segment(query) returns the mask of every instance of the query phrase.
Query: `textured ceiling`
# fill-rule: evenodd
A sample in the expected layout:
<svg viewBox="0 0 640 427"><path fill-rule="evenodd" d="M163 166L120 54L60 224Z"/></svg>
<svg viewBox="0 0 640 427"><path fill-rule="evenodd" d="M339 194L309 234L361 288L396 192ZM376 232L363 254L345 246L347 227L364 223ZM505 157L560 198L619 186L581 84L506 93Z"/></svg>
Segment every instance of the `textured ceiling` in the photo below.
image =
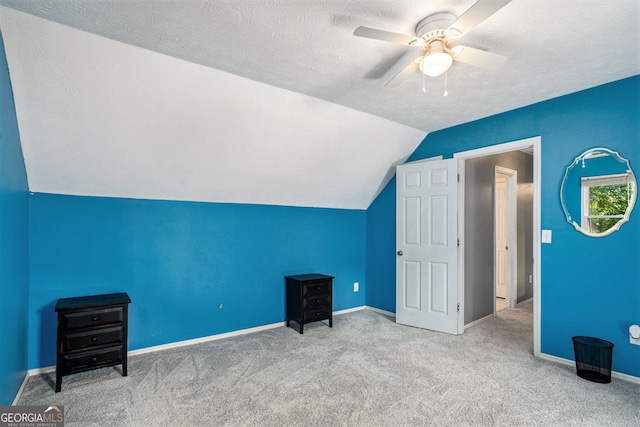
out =
<svg viewBox="0 0 640 427"><path fill-rule="evenodd" d="M371 0L367 1L313 0L210 1L206 0L83 0L33 1L0 0L0 24L7 50L31 190L81 194L359 208L365 208L389 177L393 165L405 159L426 133L640 73L640 3L636 0L514 0L464 36L463 44L505 55L510 59L500 71L486 71L456 62L448 73L448 97L443 97L444 78L427 78L425 95L418 72L397 87L385 89L384 84L417 55L413 48L352 36L353 30L360 25L413 35L416 24L427 15L445 10L460 16L475 0ZM123 172L114 176L103 173L110 166ZM179 181L171 184L160 178L168 173ZM54 132L46 136L43 128L50 125ZM317 178L301 177L311 172Z"/></svg>

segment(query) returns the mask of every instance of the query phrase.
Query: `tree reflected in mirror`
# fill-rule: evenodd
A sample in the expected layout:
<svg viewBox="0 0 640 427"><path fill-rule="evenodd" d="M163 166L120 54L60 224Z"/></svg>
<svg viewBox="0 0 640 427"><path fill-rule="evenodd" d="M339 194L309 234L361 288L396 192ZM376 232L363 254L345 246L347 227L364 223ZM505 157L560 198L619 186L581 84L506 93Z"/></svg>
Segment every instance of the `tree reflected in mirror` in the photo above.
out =
<svg viewBox="0 0 640 427"><path fill-rule="evenodd" d="M630 185L626 184L613 184L607 185L593 186L589 188L589 209L588 222L585 227L589 232L596 233L603 233L615 226L617 222L623 219L629 205L629 201L633 191Z"/></svg>

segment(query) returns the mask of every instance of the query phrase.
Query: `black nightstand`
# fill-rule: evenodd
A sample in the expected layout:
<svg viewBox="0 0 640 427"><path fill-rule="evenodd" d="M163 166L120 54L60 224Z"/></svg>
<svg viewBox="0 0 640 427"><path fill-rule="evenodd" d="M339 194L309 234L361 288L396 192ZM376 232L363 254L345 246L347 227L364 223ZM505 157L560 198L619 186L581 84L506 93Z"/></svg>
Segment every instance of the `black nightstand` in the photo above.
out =
<svg viewBox="0 0 640 427"><path fill-rule="evenodd" d="M127 376L127 349L128 305L131 301L126 292L100 295L59 299L54 309L58 313L57 334L56 392L61 392L62 376L115 365L122 364L122 376Z"/></svg>
<svg viewBox="0 0 640 427"><path fill-rule="evenodd" d="M286 276L286 307L287 311L286 326L290 326L291 319L299 324L299 334L303 334L304 324L323 320L329 320L329 327L332 327L332 281L335 277L319 274L304 274L306 275Z"/></svg>

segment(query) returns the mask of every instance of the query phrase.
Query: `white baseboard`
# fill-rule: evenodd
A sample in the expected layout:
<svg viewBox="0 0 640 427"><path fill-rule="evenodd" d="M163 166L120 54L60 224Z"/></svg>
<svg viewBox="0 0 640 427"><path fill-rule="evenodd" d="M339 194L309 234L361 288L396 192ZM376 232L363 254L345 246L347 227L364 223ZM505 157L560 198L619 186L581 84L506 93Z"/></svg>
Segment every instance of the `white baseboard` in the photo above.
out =
<svg viewBox="0 0 640 427"><path fill-rule="evenodd" d="M494 317L496 315L494 314L490 314L486 316L469 323L464 325L465 330L468 328L484 322ZM516 304L516 307L519 307L525 304L529 303L533 301L533 298L531 298Z"/></svg>
<svg viewBox="0 0 640 427"><path fill-rule="evenodd" d="M539 357L544 360L561 364L575 367L575 361L551 355L543 353L541 353ZM640 377L638 377L614 371L611 371L611 378L616 378L633 383L640 384Z"/></svg>
<svg viewBox="0 0 640 427"><path fill-rule="evenodd" d="M532 297L517 304L516 307L519 307L525 304L529 303L533 301L533 297Z"/></svg>
<svg viewBox="0 0 640 427"><path fill-rule="evenodd" d="M464 328L465 330L471 327L484 322L493 318L494 318L495 314L490 314L486 316L469 323L464 325Z"/></svg>
<svg viewBox="0 0 640 427"><path fill-rule="evenodd" d="M286 325L286 322L277 322L271 324L245 329L224 333L207 336L199 338L181 341L129 351L128 355L132 356L142 354L187 346L238 336L276 328ZM366 308L364 306L357 307L333 312L334 316L362 310Z"/></svg>
<svg viewBox="0 0 640 427"><path fill-rule="evenodd" d="M271 324L224 333L223 333L187 340L149 347L129 351L127 355L131 356L159 351L176 348L207 342L253 333L266 330L277 328L285 325L285 322L278 322Z"/></svg>
<svg viewBox="0 0 640 427"><path fill-rule="evenodd" d="M53 372L55 372L56 368L55 364L54 366L51 366L36 368L28 370L27 375L27 377Z"/></svg>
<svg viewBox="0 0 640 427"><path fill-rule="evenodd" d="M20 398L24 390L28 380L29 376L30 376L28 371L26 371L21 385L15 396L11 406L16 406L18 401Z"/></svg>
<svg viewBox="0 0 640 427"><path fill-rule="evenodd" d="M396 315L395 313L388 311L384 310L369 306L364 306L365 309L373 311L383 315L385 315L395 319Z"/></svg>
<svg viewBox="0 0 640 427"><path fill-rule="evenodd" d="M353 312L364 310L367 307L365 306L360 306L352 308L337 311L333 312L333 315L340 315Z"/></svg>

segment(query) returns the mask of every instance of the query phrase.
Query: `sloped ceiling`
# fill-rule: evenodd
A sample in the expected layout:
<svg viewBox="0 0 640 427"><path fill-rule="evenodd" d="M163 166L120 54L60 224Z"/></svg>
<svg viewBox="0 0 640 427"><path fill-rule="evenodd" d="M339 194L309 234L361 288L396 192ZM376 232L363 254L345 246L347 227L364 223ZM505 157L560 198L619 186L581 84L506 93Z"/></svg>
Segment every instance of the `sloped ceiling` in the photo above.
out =
<svg viewBox="0 0 640 427"><path fill-rule="evenodd" d="M510 61L496 73L456 63L447 74L449 96L443 98L444 78L430 78L424 84L418 72L397 88L385 89L384 84L418 54L412 48L352 36L353 30L360 25L413 35L416 23L426 16L443 10L459 15L476 1L377 0L365 1L327 0L263 0L259 1L157 0L28 1L0 0L0 28L5 42L31 191L84 195L365 209L392 175L394 165L405 160L429 131L437 130L640 73L640 3L636 0L514 0L463 38L465 45L504 54Z"/></svg>

